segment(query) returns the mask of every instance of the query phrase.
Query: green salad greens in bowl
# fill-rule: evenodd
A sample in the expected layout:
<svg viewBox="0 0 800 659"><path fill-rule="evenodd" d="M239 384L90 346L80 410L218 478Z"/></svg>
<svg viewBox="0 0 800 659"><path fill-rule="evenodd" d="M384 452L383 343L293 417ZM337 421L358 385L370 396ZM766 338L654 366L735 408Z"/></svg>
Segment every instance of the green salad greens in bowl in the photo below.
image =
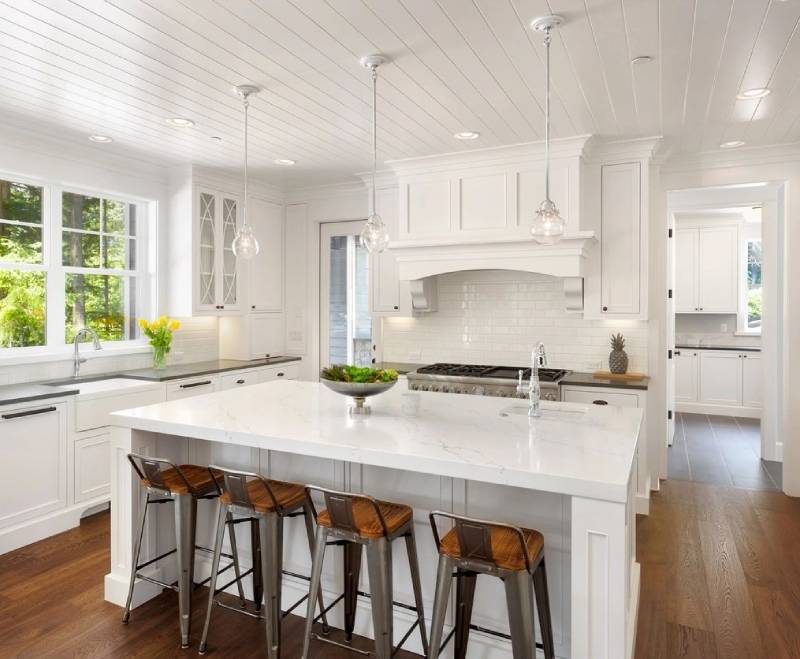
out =
<svg viewBox="0 0 800 659"><path fill-rule="evenodd" d="M347 365L334 365L328 368L322 369L320 376L321 382L333 391L352 398L355 402L355 406L350 409L352 414L369 414L369 408L364 404L366 398L385 392L396 384L399 374L393 369L376 369Z"/></svg>

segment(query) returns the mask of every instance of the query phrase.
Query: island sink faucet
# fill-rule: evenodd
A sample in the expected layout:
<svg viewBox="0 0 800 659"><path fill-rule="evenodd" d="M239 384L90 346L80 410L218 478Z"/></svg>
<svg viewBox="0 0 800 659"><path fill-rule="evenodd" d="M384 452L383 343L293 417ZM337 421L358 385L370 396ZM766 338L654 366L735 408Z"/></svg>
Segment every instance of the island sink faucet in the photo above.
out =
<svg viewBox="0 0 800 659"><path fill-rule="evenodd" d="M540 397L541 393L538 373L539 369L547 366L547 358L544 344L540 341L532 351L531 356L531 374L527 389L523 384L523 371L521 368L518 372L517 395L527 395L529 400L529 405L528 416L535 418L541 416L540 403Z"/></svg>
<svg viewBox="0 0 800 659"><path fill-rule="evenodd" d="M80 340L85 336L92 338L94 344L94 348L96 351L102 349L99 339L95 331L90 328L84 327L77 331L74 340L74 370L73 377L77 378L80 373L80 365L88 360L85 358L80 357L79 346Z"/></svg>

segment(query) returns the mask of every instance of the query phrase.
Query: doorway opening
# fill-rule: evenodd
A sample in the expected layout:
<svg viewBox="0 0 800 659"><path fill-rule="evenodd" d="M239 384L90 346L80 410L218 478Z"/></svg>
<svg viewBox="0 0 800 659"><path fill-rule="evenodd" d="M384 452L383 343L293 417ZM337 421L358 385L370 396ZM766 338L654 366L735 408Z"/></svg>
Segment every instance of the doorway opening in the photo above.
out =
<svg viewBox="0 0 800 659"><path fill-rule="evenodd" d="M667 392L669 415L667 477L756 489L782 489L782 444L778 435L782 393L782 255L782 186L765 183L674 191L668 194L669 241L668 260L667 342L669 350Z"/></svg>
<svg viewBox="0 0 800 659"><path fill-rule="evenodd" d="M369 252L361 242L359 235L366 221L347 221L343 222L321 223L320 228L320 369L335 364L366 366L372 364L373 346L373 329L371 316L369 312Z"/></svg>

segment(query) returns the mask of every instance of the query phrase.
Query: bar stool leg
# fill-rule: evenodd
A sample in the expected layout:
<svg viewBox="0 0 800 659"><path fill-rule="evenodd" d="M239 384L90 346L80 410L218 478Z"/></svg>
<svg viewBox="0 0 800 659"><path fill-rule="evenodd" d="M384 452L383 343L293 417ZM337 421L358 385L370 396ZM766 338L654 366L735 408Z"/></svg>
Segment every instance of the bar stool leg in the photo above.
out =
<svg viewBox="0 0 800 659"><path fill-rule="evenodd" d="M140 498L140 507L141 507L139 531L135 541L135 545L133 549L132 557L131 574L128 593L126 603L122 620L123 624L127 624L129 620L137 569L139 561L146 520L146 514L149 503L149 494L146 489L142 489L142 495Z"/></svg>
<svg viewBox="0 0 800 659"><path fill-rule="evenodd" d="M320 591L321 581L321 575L328 534L327 529L321 526L317 526L312 564L312 568L305 626L302 659L308 659L313 622L315 617L316 603L316 595Z"/></svg>
<svg viewBox="0 0 800 659"><path fill-rule="evenodd" d="M236 581L242 609L247 605L241 580L241 573L238 558L238 552L235 532L235 528L232 522L234 521L233 514L228 510L226 517L226 521L225 526L227 526L229 535L234 573L237 581Z"/></svg>
<svg viewBox="0 0 800 659"><path fill-rule="evenodd" d="M428 655L428 645L426 625L425 621L419 569L413 523L413 520L409 532L405 537L411 577L417 611L417 615L419 623L419 630L424 655Z"/></svg>
<svg viewBox="0 0 800 659"><path fill-rule="evenodd" d="M281 603L283 528L283 519L278 515L273 513L259 519L259 535L261 551L261 566L265 585L264 612L268 659L278 659L280 652L281 630Z"/></svg>
<svg viewBox="0 0 800 659"><path fill-rule="evenodd" d="M477 573L460 570L456 588L456 624L454 654L455 659L465 659L470 631L470 627L477 577Z"/></svg>
<svg viewBox="0 0 800 659"><path fill-rule="evenodd" d="M191 615L191 592L193 584L194 530L194 520L193 509L196 509L196 502L192 494L175 495L175 518L176 528L179 608L179 617L181 636L181 648L189 647Z"/></svg>
<svg viewBox="0 0 800 659"><path fill-rule="evenodd" d="M303 513L310 554L313 558L314 550L314 515L310 504L307 500L303 507ZM329 632L329 626L327 620L327 614L322 615L323 633L326 634ZM318 602L322 612L325 608L322 590L318 590Z"/></svg>
<svg viewBox="0 0 800 659"><path fill-rule="evenodd" d="M545 562L543 557L540 563L533 575L534 591L535 595L544 650L545 659L555 659L553 636L551 616L550 610L546 575Z"/></svg>
<svg viewBox="0 0 800 659"><path fill-rule="evenodd" d="M226 506L218 502L218 511L216 525L214 551L209 584L209 595L207 608L201 640L198 652L204 654L207 648L207 639L217 582L222 545L226 523L225 522L231 515ZM233 552L235 556L235 548Z"/></svg>
<svg viewBox="0 0 800 659"><path fill-rule="evenodd" d="M354 627L357 608L358 591L363 550L361 544L350 542L346 542L343 547L344 575L344 624L347 643L352 641Z"/></svg>
<svg viewBox="0 0 800 659"><path fill-rule="evenodd" d="M533 581L530 574L526 571L520 571L503 578L505 588L509 620L510 632L512 639L512 653L514 659L535 659L535 650L536 652L533 607Z"/></svg>
<svg viewBox="0 0 800 659"><path fill-rule="evenodd" d="M393 627L393 608L392 603L393 593L391 555L391 542L384 537L369 542L366 547L367 561L371 598L371 605L375 643L375 650L377 659L390 659L392 655Z"/></svg>
<svg viewBox="0 0 800 659"><path fill-rule="evenodd" d="M440 653L443 637L443 630L451 588L453 565L451 559L444 555L439 556L431 630L429 642L428 659L437 659Z"/></svg>
<svg viewBox="0 0 800 659"><path fill-rule="evenodd" d="M259 536L259 529L260 523L259 518L251 518L250 526L251 534L251 550L252 562L253 598L256 612L261 611L263 596L263 579L261 565L261 550Z"/></svg>

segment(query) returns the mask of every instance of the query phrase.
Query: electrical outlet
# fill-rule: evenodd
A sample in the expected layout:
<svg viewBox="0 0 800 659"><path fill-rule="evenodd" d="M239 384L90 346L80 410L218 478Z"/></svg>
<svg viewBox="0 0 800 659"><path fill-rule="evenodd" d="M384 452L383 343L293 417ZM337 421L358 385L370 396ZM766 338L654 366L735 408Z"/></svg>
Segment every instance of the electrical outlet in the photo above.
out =
<svg viewBox="0 0 800 659"><path fill-rule="evenodd" d="M723 333L727 333L728 331L728 324L726 323L721 323L720 326L720 331Z"/></svg>

